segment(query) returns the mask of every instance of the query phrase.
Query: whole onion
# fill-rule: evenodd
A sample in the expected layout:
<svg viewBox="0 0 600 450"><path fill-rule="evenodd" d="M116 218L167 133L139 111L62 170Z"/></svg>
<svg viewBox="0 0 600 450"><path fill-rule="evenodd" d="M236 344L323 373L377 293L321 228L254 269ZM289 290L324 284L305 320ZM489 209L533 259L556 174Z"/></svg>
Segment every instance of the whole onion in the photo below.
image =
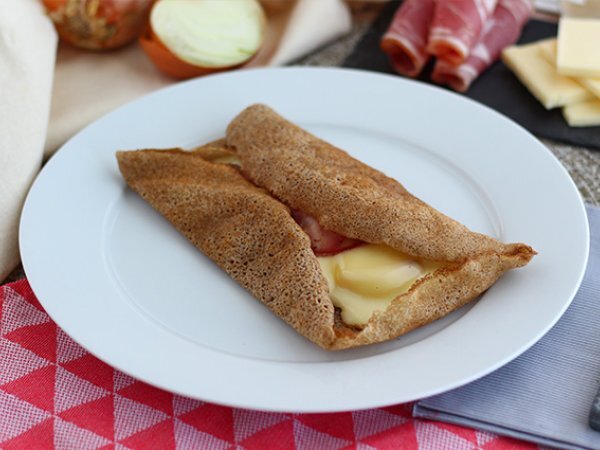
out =
<svg viewBox="0 0 600 450"><path fill-rule="evenodd" d="M48 14L52 20L62 40L76 47L93 50L101 50L118 48L135 40L144 30L146 26L150 9L154 0L43 0Z"/></svg>

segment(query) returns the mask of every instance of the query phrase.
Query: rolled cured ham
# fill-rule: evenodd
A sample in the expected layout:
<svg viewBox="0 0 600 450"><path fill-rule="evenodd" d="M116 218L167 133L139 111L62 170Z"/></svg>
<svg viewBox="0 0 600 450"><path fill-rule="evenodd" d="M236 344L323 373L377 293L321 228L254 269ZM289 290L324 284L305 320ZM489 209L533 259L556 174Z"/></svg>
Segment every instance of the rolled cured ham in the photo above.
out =
<svg viewBox="0 0 600 450"><path fill-rule="evenodd" d="M403 75L411 77L418 76L430 57L426 50L431 22L433 17L435 0L405 0L396 12L388 29L381 40L381 48L389 57L394 70Z"/></svg>
<svg viewBox="0 0 600 450"><path fill-rule="evenodd" d="M485 26L482 35L465 62L457 66L443 60L437 61L431 76L434 82L448 85L453 89L460 92L466 91L474 80L498 58L505 47L511 45L517 41L523 27L532 14L533 6L529 0L500 0L493 15Z"/></svg>
<svg viewBox="0 0 600 450"><path fill-rule="evenodd" d="M499 0L444 0L436 2L427 47L429 53L452 64L457 65L463 63L478 40L485 24L492 15Z"/></svg>

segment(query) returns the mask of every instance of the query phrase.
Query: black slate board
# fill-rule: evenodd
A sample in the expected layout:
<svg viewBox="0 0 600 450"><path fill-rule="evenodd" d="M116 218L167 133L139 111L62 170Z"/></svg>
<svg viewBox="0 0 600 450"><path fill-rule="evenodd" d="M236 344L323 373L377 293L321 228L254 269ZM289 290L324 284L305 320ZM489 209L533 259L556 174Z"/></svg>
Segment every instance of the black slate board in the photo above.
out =
<svg viewBox="0 0 600 450"><path fill-rule="evenodd" d="M548 111L535 99L502 62L498 61L476 80L464 95L485 104L509 117L537 136L580 146L600 148L600 126L580 128L568 127L559 108ZM386 73L395 74L386 56L378 46L382 35L386 31L399 2L393 0L383 11L344 62L343 67L366 69ZM531 20L523 30L519 43L526 43L549 37L556 36L557 30L556 24L535 20ZM420 79L427 82L431 67L427 67Z"/></svg>

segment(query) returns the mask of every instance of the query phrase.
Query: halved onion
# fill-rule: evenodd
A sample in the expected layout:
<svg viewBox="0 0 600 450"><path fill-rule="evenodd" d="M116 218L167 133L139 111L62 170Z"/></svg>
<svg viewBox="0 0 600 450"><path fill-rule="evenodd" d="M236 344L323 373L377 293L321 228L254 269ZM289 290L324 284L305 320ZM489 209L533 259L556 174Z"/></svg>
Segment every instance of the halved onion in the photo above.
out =
<svg viewBox="0 0 600 450"><path fill-rule="evenodd" d="M182 79L237 67L249 61L259 51L264 39L266 20L263 9L257 0L158 0L153 6L150 16L150 28L140 37L140 42L145 51L158 68L171 77Z"/></svg>

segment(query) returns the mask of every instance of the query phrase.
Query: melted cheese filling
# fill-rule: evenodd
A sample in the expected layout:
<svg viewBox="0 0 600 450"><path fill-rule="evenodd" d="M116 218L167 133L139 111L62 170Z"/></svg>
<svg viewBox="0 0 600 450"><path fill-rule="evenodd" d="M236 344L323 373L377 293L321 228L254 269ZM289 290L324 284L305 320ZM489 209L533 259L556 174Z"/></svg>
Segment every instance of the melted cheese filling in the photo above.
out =
<svg viewBox="0 0 600 450"><path fill-rule="evenodd" d="M437 269L437 264L419 262L398 251L384 245L367 244L356 248L344 251L334 256L318 257L319 262L328 284L333 304L341 310L342 320L349 325L365 325L369 320L375 311L384 311L396 297L408 291L411 285L419 278Z"/></svg>

